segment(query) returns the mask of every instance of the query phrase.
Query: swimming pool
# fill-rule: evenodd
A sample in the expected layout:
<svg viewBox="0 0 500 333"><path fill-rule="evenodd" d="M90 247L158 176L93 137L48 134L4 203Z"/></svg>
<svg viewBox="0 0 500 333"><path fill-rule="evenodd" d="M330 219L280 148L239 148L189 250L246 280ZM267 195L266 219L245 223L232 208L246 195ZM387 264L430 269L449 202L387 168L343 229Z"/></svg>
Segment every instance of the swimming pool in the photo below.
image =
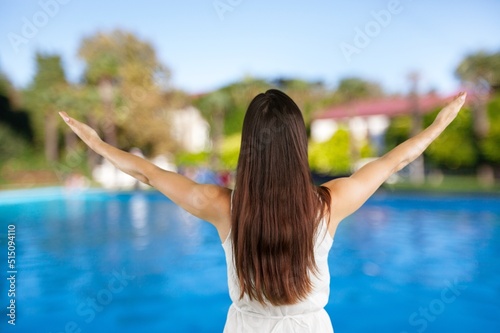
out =
<svg viewBox="0 0 500 333"><path fill-rule="evenodd" d="M157 192L116 193L97 190L70 193L58 188L34 190L0 192L0 237L1 307L0 331L17 332L148 332L221 332L230 302L227 291L224 253L214 227L187 214ZM395 193L379 193L339 227L330 256L331 296L327 309L336 331L341 333L360 332L500 332L500 198L484 196L430 196ZM7 324L9 282L5 277L7 270L7 234L9 225L15 225L16 259L16 327Z"/></svg>

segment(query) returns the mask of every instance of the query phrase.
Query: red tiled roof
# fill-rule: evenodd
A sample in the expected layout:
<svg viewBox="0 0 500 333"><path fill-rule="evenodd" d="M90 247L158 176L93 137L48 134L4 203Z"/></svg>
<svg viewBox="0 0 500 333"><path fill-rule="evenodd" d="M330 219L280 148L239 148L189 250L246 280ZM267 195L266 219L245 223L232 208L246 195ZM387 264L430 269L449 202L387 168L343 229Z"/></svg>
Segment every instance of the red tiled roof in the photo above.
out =
<svg viewBox="0 0 500 333"><path fill-rule="evenodd" d="M412 110L411 100L407 97L386 97L388 98L358 101L331 107L317 114L313 119L333 119L348 118L358 116L386 115L390 117L406 114L410 114ZM446 97L441 97L435 94L429 94L424 96L419 96L418 102L420 113L427 113L435 109L435 108L444 106L452 99L454 95Z"/></svg>

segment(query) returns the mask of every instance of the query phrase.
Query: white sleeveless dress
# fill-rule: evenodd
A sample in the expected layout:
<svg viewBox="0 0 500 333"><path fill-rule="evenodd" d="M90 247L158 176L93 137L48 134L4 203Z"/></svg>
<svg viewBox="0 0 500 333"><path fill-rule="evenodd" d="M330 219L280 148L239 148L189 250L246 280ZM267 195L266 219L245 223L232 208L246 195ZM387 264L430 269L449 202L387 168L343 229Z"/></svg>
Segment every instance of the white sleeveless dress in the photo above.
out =
<svg viewBox="0 0 500 333"><path fill-rule="evenodd" d="M229 292L232 303L229 309L225 326L224 333L300 333L304 332L333 333L333 328L329 316L323 307L328 303L330 278L328 263L328 253L333 243L333 239L328 232L326 222L321 220L316 237L315 248L315 257L318 270L318 275L311 274L313 289L307 299L297 304L281 306L263 305L254 300L249 300L246 294L241 300L239 299L240 291L233 260L233 255L231 231L222 245L226 256Z"/></svg>

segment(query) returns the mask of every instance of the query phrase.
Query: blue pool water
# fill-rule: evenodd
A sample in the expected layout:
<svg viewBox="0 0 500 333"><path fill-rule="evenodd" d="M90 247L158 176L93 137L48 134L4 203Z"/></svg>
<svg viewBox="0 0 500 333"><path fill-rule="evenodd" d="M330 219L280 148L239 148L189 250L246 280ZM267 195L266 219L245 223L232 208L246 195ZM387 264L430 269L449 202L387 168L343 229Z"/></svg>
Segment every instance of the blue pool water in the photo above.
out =
<svg viewBox="0 0 500 333"><path fill-rule="evenodd" d="M1 332L221 332L230 302L227 292L225 261L219 238L213 227L185 213L157 192L113 193L97 190L70 194L58 188L37 190L0 192L0 270ZM379 193L339 227L330 256L331 296L327 309L337 333L376 332L412 333L417 332L500 332L500 198L483 196L431 196ZM6 279L8 225L15 225L16 259L16 326L7 325L8 283Z"/></svg>

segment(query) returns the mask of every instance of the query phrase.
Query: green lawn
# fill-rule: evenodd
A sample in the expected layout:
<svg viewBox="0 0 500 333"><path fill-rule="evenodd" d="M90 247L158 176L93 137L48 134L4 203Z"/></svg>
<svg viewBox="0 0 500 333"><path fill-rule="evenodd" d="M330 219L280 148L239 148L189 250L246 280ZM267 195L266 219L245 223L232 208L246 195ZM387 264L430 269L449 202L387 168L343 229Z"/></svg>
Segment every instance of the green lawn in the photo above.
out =
<svg viewBox="0 0 500 333"><path fill-rule="evenodd" d="M472 193L483 193L500 194L500 183L498 180L494 183L484 184L480 183L476 177L472 176L453 176L447 175L439 182L435 182L427 180L425 183L419 185L408 182L407 181L394 184L384 184L383 188L390 191L411 191L434 192Z"/></svg>

